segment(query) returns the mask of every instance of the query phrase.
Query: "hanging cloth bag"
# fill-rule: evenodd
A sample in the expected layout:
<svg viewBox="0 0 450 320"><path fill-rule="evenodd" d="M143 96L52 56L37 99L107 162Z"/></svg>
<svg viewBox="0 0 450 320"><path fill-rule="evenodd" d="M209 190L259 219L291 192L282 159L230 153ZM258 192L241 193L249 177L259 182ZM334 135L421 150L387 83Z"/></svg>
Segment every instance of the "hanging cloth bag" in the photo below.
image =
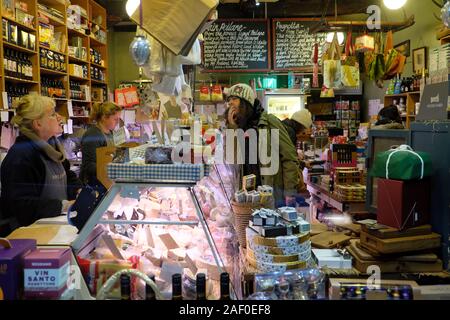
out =
<svg viewBox="0 0 450 320"><path fill-rule="evenodd" d="M360 77L359 64L355 53L352 41L352 33L350 30L347 34L347 37L345 47L345 53L344 58L342 61L341 72L341 76L342 84L347 87L359 87Z"/></svg>

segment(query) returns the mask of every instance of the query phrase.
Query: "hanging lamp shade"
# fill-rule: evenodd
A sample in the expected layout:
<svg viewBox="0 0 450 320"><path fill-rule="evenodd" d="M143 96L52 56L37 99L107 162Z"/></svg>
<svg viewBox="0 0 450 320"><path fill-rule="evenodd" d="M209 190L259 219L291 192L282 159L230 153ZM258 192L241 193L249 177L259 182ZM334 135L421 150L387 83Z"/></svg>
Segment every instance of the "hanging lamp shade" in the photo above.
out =
<svg viewBox="0 0 450 320"><path fill-rule="evenodd" d="M384 4L388 9L395 10L399 9L405 5L407 1L408 0L383 0Z"/></svg>
<svg viewBox="0 0 450 320"><path fill-rule="evenodd" d="M149 41L144 36L140 35L137 35L131 43L129 49L130 54L135 64L139 67L141 67L145 65L148 61L151 53Z"/></svg>
<svg viewBox="0 0 450 320"><path fill-rule="evenodd" d="M131 56L136 65L140 67L144 66L148 61L151 53L150 48L150 44L146 37L142 35L137 35L133 40L130 45L129 50ZM129 0L126 5L127 14L131 14L139 8L139 14L140 20L139 26L142 27L142 4L139 0L135 0L131 1Z"/></svg>

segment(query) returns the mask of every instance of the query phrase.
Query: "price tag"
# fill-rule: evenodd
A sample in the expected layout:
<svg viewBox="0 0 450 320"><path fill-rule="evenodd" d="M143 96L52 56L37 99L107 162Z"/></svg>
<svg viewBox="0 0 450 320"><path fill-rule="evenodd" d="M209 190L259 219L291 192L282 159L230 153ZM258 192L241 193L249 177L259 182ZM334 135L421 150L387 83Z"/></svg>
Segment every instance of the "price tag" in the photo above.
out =
<svg viewBox="0 0 450 320"><path fill-rule="evenodd" d="M8 111L2 111L1 114L1 122L8 122L9 120L9 115Z"/></svg>
<svg viewBox="0 0 450 320"><path fill-rule="evenodd" d="M2 97L3 107L4 109L8 109L9 105L8 107L8 96L7 92L2 92Z"/></svg>
<svg viewBox="0 0 450 320"><path fill-rule="evenodd" d="M70 100L69 99L67 105L68 113L69 117L73 117L74 116L73 109L72 101Z"/></svg>

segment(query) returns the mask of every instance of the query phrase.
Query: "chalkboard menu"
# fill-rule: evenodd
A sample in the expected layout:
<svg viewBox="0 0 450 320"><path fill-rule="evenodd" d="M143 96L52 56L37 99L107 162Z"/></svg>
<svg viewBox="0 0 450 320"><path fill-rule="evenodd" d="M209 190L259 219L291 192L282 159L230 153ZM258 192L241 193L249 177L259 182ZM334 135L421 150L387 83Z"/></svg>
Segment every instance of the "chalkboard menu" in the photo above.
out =
<svg viewBox="0 0 450 320"><path fill-rule="evenodd" d="M218 19L203 34L204 38L203 49L203 61L204 71L211 72L227 72L231 71L235 72L256 71L267 71L271 69L270 54L270 34L267 20L263 19L254 19L222 20Z"/></svg>
<svg viewBox="0 0 450 320"><path fill-rule="evenodd" d="M284 18L282 19L273 19L273 41L274 63L274 70L304 70L311 69L313 65L312 59L313 55L314 44L319 42L319 60L322 54L322 49L326 39L326 33L321 33L311 34L308 29L319 22L292 18Z"/></svg>

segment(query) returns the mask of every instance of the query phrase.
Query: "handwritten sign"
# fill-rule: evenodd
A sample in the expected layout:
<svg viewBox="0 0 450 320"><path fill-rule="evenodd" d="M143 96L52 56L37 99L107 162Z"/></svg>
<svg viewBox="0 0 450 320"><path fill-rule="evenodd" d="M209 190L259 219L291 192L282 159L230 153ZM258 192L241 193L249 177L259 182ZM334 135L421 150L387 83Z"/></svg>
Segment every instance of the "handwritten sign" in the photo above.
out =
<svg viewBox="0 0 450 320"><path fill-rule="evenodd" d="M326 40L326 33L321 33L311 34L309 29L319 22L315 21L307 21L300 19L290 18L292 19L273 19L273 41L274 63L274 70L302 70L314 67L313 66L313 51L315 42L319 44L319 60L322 54L322 50Z"/></svg>
<svg viewBox="0 0 450 320"><path fill-rule="evenodd" d="M264 19L255 19L249 20L245 19L233 20L222 20L218 19L203 34L204 38L203 49L203 65L206 72L225 72L232 71L236 72L255 71L266 71L270 70L270 34L268 31L268 21Z"/></svg>

